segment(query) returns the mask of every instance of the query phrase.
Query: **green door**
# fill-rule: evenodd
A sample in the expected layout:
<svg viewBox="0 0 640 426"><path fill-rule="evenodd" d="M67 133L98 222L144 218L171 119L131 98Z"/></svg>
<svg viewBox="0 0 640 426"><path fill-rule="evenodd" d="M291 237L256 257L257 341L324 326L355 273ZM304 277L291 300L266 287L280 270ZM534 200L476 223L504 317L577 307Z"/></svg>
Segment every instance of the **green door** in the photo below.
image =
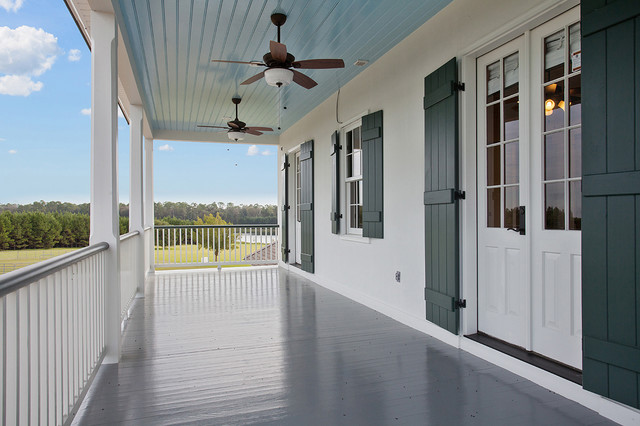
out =
<svg viewBox="0 0 640 426"><path fill-rule="evenodd" d="M583 385L585 389L640 409L640 108L640 3L636 0L584 0L581 5L583 30L582 53L583 180L582 238Z"/></svg>
<svg viewBox="0 0 640 426"><path fill-rule="evenodd" d="M426 286L425 290L426 310L426 319L457 335L459 326L459 234L458 151L458 119L457 70L456 59L454 58L425 78L424 106L425 112L425 187L424 198L425 212Z"/></svg>

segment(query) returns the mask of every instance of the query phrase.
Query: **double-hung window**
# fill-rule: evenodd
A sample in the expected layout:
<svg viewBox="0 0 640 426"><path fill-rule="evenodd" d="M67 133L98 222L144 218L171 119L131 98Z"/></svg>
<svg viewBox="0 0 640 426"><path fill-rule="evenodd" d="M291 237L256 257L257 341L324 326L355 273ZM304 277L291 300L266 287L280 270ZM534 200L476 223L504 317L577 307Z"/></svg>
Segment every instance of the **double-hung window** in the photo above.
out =
<svg viewBox="0 0 640 426"><path fill-rule="evenodd" d="M346 218L346 229L348 234L362 235L363 190L362 163L361 120L357 120L343 128L344 153L345 157L345 182Z"/></svg>

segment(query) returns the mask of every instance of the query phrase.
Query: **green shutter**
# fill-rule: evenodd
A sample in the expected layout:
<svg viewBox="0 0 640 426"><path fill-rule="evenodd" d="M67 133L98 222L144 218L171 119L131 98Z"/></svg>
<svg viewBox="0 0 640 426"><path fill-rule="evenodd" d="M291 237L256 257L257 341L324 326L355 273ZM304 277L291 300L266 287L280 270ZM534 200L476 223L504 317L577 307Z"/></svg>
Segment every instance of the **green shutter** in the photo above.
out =
<svg viewBox="0 0 640 426"><path fill-rule="evenodd" d="M459 309L456 304L459 299L459 216L458 185L458 95L456 90L457 76L456 58L454 58L425 78L424 106L425 112L425 191L424 195L425 221L426 281L425 285L426 319L457 335L459 326Z"/></svg>
<svg viewBox="0 0 640 426"><path fill-rule="evenodd" d="M583 0L582 5L582 112L583 134L582 281L583 355L583 388L636 408L640 407L640 109L640 4L636 0Z"/></svg>
<svg viewBox="0 0 640 426"><path fill-rule="evenodd" d="M362 117L362 146L363 168L362 172L363 176L363 192L362 196L363 206L363 237L383 238L383 115L381 110Z"/></svg>
<svg viewBox="0 0 640 426"><path fill-rule="evenodd" d="M332 164L331 183L331 197L332 208L330 216L331 220L331 229L333 234L339 234L340 217L341 219L340 210L340 196L339 192L340 184L339 166L340 160L340 154L339 134L336 130L332 135L331 139L332 143L331 164Z"/></svg>
<svg viewBox="0 0 640 426"><path fill-rule="evenodd" d="M313 188L314 184L313 165L313 139L301 144L300 158L301 195L300 200L301 230L301 255L302 269L310 273L314 273L314 212L313 208L314 198Z"/></svg>
<svg viewBox="0 0 640 426"><path fill-rule="evenodd" d="M281 218L281 239L282 261L286 263L288 260L288 255L290 251L288 247L288 214L289 210L288 197L288 182L289 178L288 174L289 166L288 155L284 154L283 164L281 170L281 175L284 185L281 207L282 211Z"/></svg>

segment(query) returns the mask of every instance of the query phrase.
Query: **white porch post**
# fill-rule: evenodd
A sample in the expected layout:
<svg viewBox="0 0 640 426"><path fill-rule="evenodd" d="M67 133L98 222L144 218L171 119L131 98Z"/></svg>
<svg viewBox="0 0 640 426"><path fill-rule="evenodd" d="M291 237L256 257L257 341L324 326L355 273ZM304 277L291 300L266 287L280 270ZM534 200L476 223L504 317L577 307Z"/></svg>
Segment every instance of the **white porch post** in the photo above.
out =
<svg viewBox="0 0 640 426"><path fill-rule="evenodd" d="M144 236L143 179L143 133L142 129L143 119L143 113L142 106L132 104L129 109L130 127L130 189L129 212L129 232L138 231L139 235L136 239L136 254L135 269L134 273L137 284L137 292L138 296L144 296L144 284L145 272L144 267L145 263L144 250L145 234Z"/></svg>
<svg viewBox="0 0 640 426"><path fill-rule="evenodd" d="M118 182L117 131L117 31L114 14L91 10L92 60L91 77L91 165L90 244L106 241L110 246L106 253L104 277L105 293L105 354L104 363L118 363L120 353L120 284Z"/></svg>
<svg viewBox="0 0 640 426"><path fill-rule="evenodd" d="M144 223L145 227L151 227L151 231L152 235L150 245L147 249L146 257L148 255L150 272L155 271L155 261L154 240L155 236L154 225L154 206L153 183L153 139L145 139L144 144L145 163L144 190L145 203L144 216Z"/></svg>

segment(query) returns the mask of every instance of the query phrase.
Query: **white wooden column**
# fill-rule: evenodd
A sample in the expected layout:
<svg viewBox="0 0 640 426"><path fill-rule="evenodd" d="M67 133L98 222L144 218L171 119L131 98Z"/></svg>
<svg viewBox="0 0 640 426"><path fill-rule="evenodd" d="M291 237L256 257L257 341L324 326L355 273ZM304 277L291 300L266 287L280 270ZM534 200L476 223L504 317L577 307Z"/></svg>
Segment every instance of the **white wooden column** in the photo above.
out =
<svg viewBox="0 0 640 426"><path fill-rule="evenodd" d="M155 271L154 258L155 254L154 249L154 239L155 235L154 226L154 206L153 183L153 139L145 139L144 144L145 163L144 190L145 203L144 214L144 227L151 227L152 236L151 239L150 247L146 247L146 251L145 255L149 257L150 272Z"/></svg>
<svg viewBox="0 0 640 426"><path fill-rule="evenodd" d="M134 272L137 285L137 295L143 298L145 286L144 284L145 272L144 267L145 263L144 250L145 250L144 243L145 237L144 233L143 180L143 110L141 105L135 105L131 104L129 109L130 127L130 184L129 215L129 232L138 231L139 235L135 240L136 247L135 248L136 253L135 268Z"/></svg>
<svg viewBox="0 0 640 426"><path fill-rule="evenodd" d="M91 77L91 165L90 244L106 241L110 246L106 253L104 277L105 295L105 326L104 335L106 350L104 363L118 363L120 354L120 297L120 287L118 181L117 130L117 34L115 18L111 13L98 12L91 10L92 60Z"/></svg>

